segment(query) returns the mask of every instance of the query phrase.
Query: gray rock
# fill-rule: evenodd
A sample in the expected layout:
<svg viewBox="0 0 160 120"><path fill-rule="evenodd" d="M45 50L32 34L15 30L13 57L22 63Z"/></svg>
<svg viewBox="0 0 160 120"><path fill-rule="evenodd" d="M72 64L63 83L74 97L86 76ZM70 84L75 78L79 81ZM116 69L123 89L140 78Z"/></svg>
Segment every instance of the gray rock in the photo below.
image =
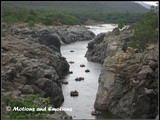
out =
<svg viewBox="0 0 160 120"><path fill-rule="evenodd" d="M122 49L121 47L123 46L123 42L121 41L128 41L125 39L128 39L132 37L133 35L133 31L129 29L123 30L124 31L119 31L118 27L117 29L116 27L112 32L102 33L98 35L90 42L89 41L88 48L88 49L85 56L87 59L92 61L97 62L103 63L105 58L108 56L112 56L113 53L114 55L116 51Z"/></svg>
<svg viewBox="0 0 160 120"><path fill-rule="evenodd" d="M119 28L114 28L112 32L113 35L119 35L120 33L120 32Z"/></svg>
<svg viewBox="0 0 160 120"><path fill-rule="evenodd" d="M93 39L94 40L88 43L88 47L89 51L91 49L93 49L94 44L98 44L102 42L104 38L105 34L106 33L101 33L99 34Z"/></svg>
<svg viewBox="0 0 160 120"><path fill-rule="evenodd" d="M45 81L43 86L42 90L45 91L45 95L43 96L48 97L50 97L51 101L54 105L54 107L60 107L60 106L63 102L64 101L64 97L62 91L62 90L57 84L57 83L50 81Z"/></svg>
<svg viewBox="0 0 160 120"><path fill-rule="evenodd" d="M39 80L35 81L35 83L41 90L44 86L44 84L47 80L48 81L51 83L53 82L49 79L45 78L40 78Z"/></svg>
<svg viewBox="0 0 160 120"><path fill-rule="evenodd" d="M21 92L22 90L22 93L33 94L34 92L34 90L31 85L26 85L22 88Z"/></svg>
<svg viewBox="0 0 160 120"><path fill-rule="evenodd" d="M61 44L59 39L57 39L59 38L50 34L47 35L41 36L38 40L40 44L42 44L48 46L54 51L60 53L60 46Z"/></svg>
<svg viewBox="0 0 160 120"><path fill-rule="evenodd" d="M144 88L146 94L156 94L153 89L150 89Z"/></svg>
<svg viewBox="0 0 160 120"><path fill-rule="evenodd" d="M94 38L95 37L94 33L85 29L81 28L80 28L76 27L78 28L74 28L62 29L58 30L57 33L63 42L67 44L77 41L81 41L90 40Z"/></svg>
<svg viewBox="0 0 160 120"><path fill-rule="evenodd" d="M19 96L21 93L21 91L17 90L16 90L12 92L14 96Z"/></svg>
<svg viewBox="0 0 160 120"><path fill-rule="evenodd" d="M122 118L127 119L141 119L139 118L148 119L153 119L156 117L158 109L157 110L158 100L158 86L157 82L158 78L158 70L157 66L153 62L149 64L150 61L154 61L157 62L157 57L153 57L159 55L157 50L158 46L153 49L149 49L144 51L140 53L132 52L134 53L125 53L121 50L123 43L126 38L132 37L132 32L129 28L129 30L122 30L119 35L116 35L112 32L105 36L101 42L97 44L93 44L94 42L90 42L90 47L87 54L88 60L97 61L101 61L98 58L104 59L103 66L99 79L99 85L94 106L95 109L103 110L107 110L116 115ZM104 58L101 56L105 56Z"/></svg>
<svg viewBox="0 0 160 120"><path fill-rule="evenodd" d="M150 60L149 65L153 70L157 70L156 69L158 66L157 62L153 61L151 61Z"/></svg>
<svg viewBox="0 0 160 120"><path fill-rule="evenodd" d="M34 88L34 93L37 94L38 94L42 97L46 96L45 95L45 92L41 90L41 89L34 85L32 85L33 90Z"/></svg>
<svg viewBox="0 0 160 120"><path fill-rule="evenodd" d="M146 79L148 77L153 75L153 71L148 65L144 65L142 68L142 70L138 73L137 77L139 80Z"/></svg>
<svg viewBox="0 0 160 120"><path fill-rule="evenodd" d="M71 119L72 119L72 116L67 115L65 111L57 111L53 114L48 115L48 118L51 120L61 120L68 119L66 120Z"/></svg>
<svg viewBox="0 0 160 120"><path fill-rule="evenodd" d="M41 30L35 29L33 30L24 26L25 27L19 27L15 26L9 26L13 29L12 33L11 35L9 30L8 36L3 43L4 43L2 47L7 49L3 51L3 57L2 61L3 65L2 72L1 77L2 75L2 81L3 85L2 88L6 93L9 91L13 91L15 92L11 93L11 94L14 98L19 99L23 98L26 94L38 94L42 97L50 97L52 102L55 107L59 107L62 103L64 100L61 84L59 78L60 77L61 77L66 73L68 73L69 67L69 65L64 57L61 56L61 54L50 49L47 47L55 47L59 49L60 51L60 40L56 35L52 35L53 30L50 31L47 27L47 30ZM15 91L20 91L22 93L20 96L18 92ZM41 45L38 41L39 39L40 41L43 45ZM38 40L36 42L32 40Z"/></svg>

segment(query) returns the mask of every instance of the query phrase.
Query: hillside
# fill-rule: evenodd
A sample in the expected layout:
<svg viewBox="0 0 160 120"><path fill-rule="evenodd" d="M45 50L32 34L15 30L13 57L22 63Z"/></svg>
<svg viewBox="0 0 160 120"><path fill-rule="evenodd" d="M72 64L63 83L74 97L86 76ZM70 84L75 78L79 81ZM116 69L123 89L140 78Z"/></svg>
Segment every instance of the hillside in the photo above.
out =
<svg viewBox="0 0 160 120"><path fill-rule="evenodd" d="M117 23L120 21L126 23L124 24L129 24L137 22L141 17L144 13L150 11L137 3L131 2L119 2L91 1L41 1L3 1L2 4L2 21L8 23L12 23L23 22L27 23L33 21L31 22L38 23L42 23L46 25L65 24L71 25L80 24L85 24L87 21L92 20L99 22L106 23Z"/></svg>
<svg viewBox="0 0 160 120"><path fill-rule="evenodd" d="M96 1L4 1L6 2L2 2L3 7L4 6L15 7L26 7L34 9L96 9L107 10L109 12L127 12L125 11L132 12L147 12L148 10L140 5L136 3L132 2L114 2Z"/></svg>

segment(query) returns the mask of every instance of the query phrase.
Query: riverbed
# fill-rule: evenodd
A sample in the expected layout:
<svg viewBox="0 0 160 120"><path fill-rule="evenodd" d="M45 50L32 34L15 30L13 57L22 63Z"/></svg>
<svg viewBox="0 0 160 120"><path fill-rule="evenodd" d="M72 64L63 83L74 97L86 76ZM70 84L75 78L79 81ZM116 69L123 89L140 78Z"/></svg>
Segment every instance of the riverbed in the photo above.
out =
<svg viewBox="0 0 160 120"><path fill-rule="evenodd" d="M73 74L70 74L66 75L64 79L69 82L67 83L69 84L62 84L62 86L64 97L64 102L62 106L60 107L68 108L72 108L72 111L66 111L67 113L73 117L73 119L107 119L116 118L108 112L103 112L103 114L96 117L96 116L91 115L91 111L95 110L94 109L94 103L96 98L96 94L98 89L98 80L101 70L102 66L101 64L89 61L84 57L87 50L87 45L89 41L77 41L77 42L66 45L61 45L61 50L62 56L64 56L68 62L73 61L74 63L70 65L70 71L73 71ZM110 24L102 24L104 25L91 26L87 26L91 31L95 33L95 35L100 34L98 33L112 31L118 25ZM70 97L70 92L76 90L79 92L79 96L75 97ZM75 81L75 77L76 79L78 77L84 77L84 80L80 81ZM85 67L80 67L81 63L85 65ZM91 70L87 73L84 71L87 69ZM70 51L73 50L73 52Z"/></svg>

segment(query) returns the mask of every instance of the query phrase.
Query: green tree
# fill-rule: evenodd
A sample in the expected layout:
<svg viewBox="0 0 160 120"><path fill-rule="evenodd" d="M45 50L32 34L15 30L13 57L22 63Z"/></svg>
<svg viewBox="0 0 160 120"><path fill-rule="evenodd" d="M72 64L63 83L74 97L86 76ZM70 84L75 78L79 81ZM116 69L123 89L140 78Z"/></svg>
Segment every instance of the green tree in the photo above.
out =
<svg viewBox="0 0 160 120"><path fill-rule="evenodd" d="M125 21L123 20L119 20L118 23L118 28L122 29L124 27L125 23Z"/></svg>
<svg viewBox="0 0 160 120"><path fill-rule="evenodd" d="M134 33L133 40L127 45L129 46L143 50L144 49L146 44L149 43L154 43L159 41L157 41L158 39L158 34L157 30L158 24L158 17L156 13L152 11L152 12L147 13L143 18L142 20L137 23L137 25L135 25L134 30L135 32Z"/></svg>

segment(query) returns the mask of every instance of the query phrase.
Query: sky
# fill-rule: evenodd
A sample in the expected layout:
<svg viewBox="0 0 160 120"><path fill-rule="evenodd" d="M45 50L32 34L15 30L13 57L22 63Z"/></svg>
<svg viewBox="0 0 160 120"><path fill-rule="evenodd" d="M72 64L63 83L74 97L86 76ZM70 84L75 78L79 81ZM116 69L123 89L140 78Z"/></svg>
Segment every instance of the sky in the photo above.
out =
<svg viewBox="0 0 160 120"><path fill-rule="evenodd" d="M155 4L159 1L147 1L145 2L144 0L143 2L148 4L157 6L157 4Z"/></svg>

